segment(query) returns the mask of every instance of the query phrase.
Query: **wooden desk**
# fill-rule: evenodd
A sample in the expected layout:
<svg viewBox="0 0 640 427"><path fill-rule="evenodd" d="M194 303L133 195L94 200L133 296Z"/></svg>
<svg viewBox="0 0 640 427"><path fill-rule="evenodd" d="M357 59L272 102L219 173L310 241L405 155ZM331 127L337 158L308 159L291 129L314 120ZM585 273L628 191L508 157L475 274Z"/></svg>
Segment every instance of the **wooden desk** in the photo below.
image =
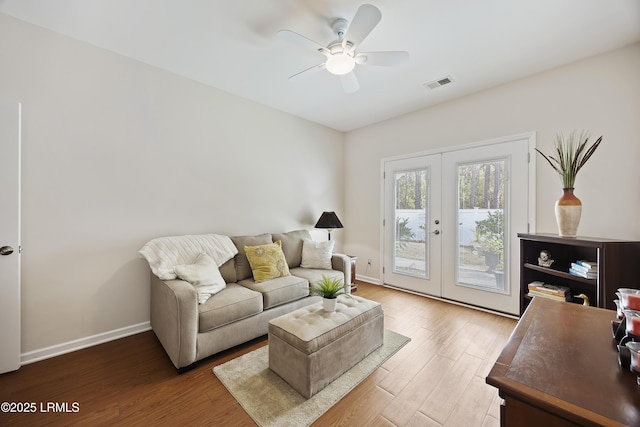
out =
<svg viewBox="0 0 640 427"><path fill-rule="evenodd" d="M501 409L501 426L623 426L640 426L640 388L637 384L635 375L618 365L617 350L612 335L611 320L615 320L615 311L560 302L535 297L518 324L485 382L498 388L500 395L504 400Z"/></svg>

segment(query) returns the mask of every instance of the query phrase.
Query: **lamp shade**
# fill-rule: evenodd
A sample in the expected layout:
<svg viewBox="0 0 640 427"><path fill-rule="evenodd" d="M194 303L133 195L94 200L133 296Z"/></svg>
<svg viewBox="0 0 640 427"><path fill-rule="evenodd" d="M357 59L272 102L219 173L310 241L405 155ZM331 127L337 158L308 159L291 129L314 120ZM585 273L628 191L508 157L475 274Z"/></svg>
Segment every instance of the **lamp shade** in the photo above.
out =
<svg viewBox="0 0 640 427"><path fill-rule="evenodd" d="M315 228L332 229L343 228L343 226L336 214L333 211L329 212L324 211L315 226Z"/></svg>

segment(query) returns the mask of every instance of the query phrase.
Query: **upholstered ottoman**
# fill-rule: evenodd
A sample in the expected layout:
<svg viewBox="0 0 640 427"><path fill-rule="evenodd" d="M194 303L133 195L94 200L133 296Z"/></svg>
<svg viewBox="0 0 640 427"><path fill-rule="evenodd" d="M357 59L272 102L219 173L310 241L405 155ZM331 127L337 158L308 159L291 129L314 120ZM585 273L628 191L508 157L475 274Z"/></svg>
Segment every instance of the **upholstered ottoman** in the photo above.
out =
<svg viewBox="0 0 640 427"><path fill-rule="evenodd" d="M355 296L349 297L341 294L335 312L324 312L321 301L271 320L268 325L269 367L304 397L309 398L359 362L383 343L384 319L382 307L379 303Z"/></svg>

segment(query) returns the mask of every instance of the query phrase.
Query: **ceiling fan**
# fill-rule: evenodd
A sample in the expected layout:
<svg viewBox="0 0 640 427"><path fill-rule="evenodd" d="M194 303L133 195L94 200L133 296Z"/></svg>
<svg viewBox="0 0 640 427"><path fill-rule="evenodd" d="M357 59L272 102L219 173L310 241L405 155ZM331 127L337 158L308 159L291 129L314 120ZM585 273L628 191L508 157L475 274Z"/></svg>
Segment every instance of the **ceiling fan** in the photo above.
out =
<svg viewBox="0 0 640 427"><path fill-rule="evenodd" d="M339 76L345 93L353 93L359 89L359 83L353 71L356 65L397 66L409 60L409 53L405 51L391 51L356 53L356 49L377 25L381 19L381 11L376 7L369 4L363 4L358 9L350 25L346 19L339 18L332 21L331 27L338 38L325 47L314 41L293 31L287 30L280 30L278 34L280 38L293 42L302 44L313 49L326 56L325 62L306 69L289 77L290 81L307 75L315 71L326 70L330 73Z"/></svg>

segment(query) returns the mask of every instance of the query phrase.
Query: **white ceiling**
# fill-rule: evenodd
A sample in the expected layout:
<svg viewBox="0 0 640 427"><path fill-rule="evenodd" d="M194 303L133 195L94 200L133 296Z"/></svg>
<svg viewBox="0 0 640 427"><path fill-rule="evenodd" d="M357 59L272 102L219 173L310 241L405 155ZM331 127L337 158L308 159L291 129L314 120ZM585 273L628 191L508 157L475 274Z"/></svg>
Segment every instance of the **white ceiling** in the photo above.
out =
<svg viewBox="0 0 640 427"><path fill-rule="evenodd" d="M337 77L323 71L296 81L288 81L288 76L322 62L324 57L317 52L277 38L278 29L290 29L324 45L336 39L328 24L337 16L351 20L362 0L0 0L0 12L84 41L343 132L485 89L640 40L640 0L368 0L382 11L382 20L357 51L407 50L411 56L409 63L396 67L357 66L355 71L360 83L360 90L352 94L345 94ZM454 83L433 90L425 89L424 83L450 75Z"/></svg>

